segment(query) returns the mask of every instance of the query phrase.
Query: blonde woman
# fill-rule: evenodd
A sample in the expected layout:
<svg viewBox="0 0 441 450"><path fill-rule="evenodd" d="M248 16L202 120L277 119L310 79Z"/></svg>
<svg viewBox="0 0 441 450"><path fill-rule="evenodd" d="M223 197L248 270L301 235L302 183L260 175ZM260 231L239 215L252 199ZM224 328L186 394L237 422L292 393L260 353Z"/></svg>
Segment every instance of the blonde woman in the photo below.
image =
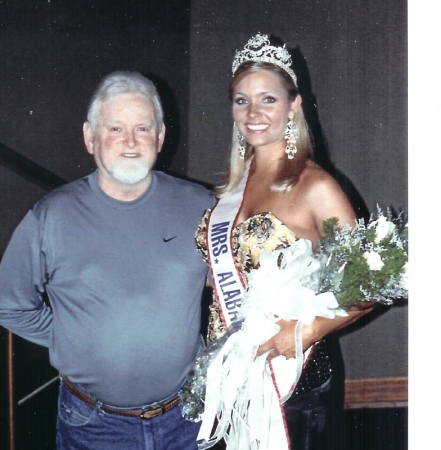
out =
<svg viewBox="0 0 441 450"><path fill-rule="evenodd" d="M243 50L236 53L230 85L230 94L234 124L230 163L222 184L216 191L219 201L216 207L206 213L200 224L197 235L198 248L211 268L214 300L210 308L208 341L220 338L235 320L240 304L240 293L246 290L250 272L258 268L261 254L290 246L300 238L308 239L315 245L324 235L323 220L333 217L337 217L339 226L355 224L356 216L348 199L336 181L312 160L312 146L302 109L302 99L299 93L296 76L290 66L291 58L285 47L273 47L266 36L258 34L250 40ZM302 331L302 346L306 356L302 373L290 398L283 405L284 424L287 429L288 448L305 449L331 448L324 433L327 417L327 399L331 384L332 366L326 339L329 334L354 322L370 310L350 310L347 316L330 319L317 316L312 325L304 325ZM258 356L268 352L268 361L281 355L287 358L296 357L295 321L279 320L279 333L260 346Z"/></svg>

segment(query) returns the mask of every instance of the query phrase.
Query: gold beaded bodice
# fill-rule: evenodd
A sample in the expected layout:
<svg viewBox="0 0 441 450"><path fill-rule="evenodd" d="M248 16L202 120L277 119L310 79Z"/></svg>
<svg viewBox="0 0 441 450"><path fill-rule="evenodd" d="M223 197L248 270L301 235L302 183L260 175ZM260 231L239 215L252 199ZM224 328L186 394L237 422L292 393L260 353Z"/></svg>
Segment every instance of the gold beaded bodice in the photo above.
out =
<svg viewBox="0 0 441 450"><path fill-rule="evenodd" d="M232 251L238 268L246 285L248 284L248 276L250 271L259 267L260 254L264 252L269 252L287 247L296 241L296 235L274 215L269 212L254 215L232 229ZM207 340L209 342L222 336L225 331L219 312L217 303L213 294L213 301L210 307L210 313L208 329ZM198 250L206 262L208 262L207 234L207 224L212 210L207 210L200 222L196 235L196 242Z"/></svg>

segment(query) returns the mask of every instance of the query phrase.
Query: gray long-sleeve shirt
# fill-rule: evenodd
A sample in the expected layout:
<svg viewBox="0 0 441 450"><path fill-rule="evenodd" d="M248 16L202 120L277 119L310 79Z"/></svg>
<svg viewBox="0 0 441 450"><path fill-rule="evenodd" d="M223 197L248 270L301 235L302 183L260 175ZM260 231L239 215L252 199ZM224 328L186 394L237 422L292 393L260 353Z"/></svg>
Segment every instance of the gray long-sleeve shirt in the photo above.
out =
<svg viewBox="0 0 441 450"><path fill-rule="evenodd" d="M199 348L200 310L201 295L207 273L207 267L196 251L194 237L198 222L205 209L212 206L214 199L204 187L153 171L153 180L147 192L135 201L123 202L107 196L99 187L93 174L54 190L35 205L14 232L0 266L0 324L26 339L49 347L51 364L104 403L128 407L142 405L165 398L179 389ZM50 307L42 301L42 292L47 292Z"/></svg>

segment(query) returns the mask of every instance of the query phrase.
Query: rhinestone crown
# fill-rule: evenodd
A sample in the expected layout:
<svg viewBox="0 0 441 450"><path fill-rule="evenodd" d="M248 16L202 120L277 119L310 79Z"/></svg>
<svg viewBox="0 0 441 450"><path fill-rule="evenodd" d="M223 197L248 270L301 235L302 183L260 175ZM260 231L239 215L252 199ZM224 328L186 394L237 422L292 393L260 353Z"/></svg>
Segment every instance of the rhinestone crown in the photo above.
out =
<svg viewBox="0 0 441 450"><path fill-rule="evenodd" d="M259 32L257 35L251 38L245 46L243 50L236 52L232 67L233 76L240 64L246 61L262 62L266 62L274 64L280 67L288 73L293 80L296 87L297 87L297 78L294 72L290 67L292 63L291 57L285 46L279 47L271 46L267 35L261 35Z"/></svg>

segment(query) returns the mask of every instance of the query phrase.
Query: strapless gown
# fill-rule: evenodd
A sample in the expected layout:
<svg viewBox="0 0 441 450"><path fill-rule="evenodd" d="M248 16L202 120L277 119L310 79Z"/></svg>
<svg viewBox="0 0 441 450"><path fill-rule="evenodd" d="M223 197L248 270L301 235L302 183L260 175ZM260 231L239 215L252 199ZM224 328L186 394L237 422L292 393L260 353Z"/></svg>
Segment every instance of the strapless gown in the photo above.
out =
<svg viewBox="0 0 441 450"><path fill-rule="evenodd" d="M275 216L269 212L256 214L232 229L232 251L238 268L246 286L248 282L248 278L251 271L259 268L259 259L261 253L285 248L294 243L297 238L295 234ZM309 355L301 376L293 393L293 397L308 392L321 386L330 378L332 370L328 346L325 339L315 344ZM213 294L213 301L209 308L210 314L208 324L207 343L224 336L225 330L220 316L217 302ZM196 234L196 241L197 249L208 264L207 233L207 224L212 210L207 210L200 222Z"/></svg>

